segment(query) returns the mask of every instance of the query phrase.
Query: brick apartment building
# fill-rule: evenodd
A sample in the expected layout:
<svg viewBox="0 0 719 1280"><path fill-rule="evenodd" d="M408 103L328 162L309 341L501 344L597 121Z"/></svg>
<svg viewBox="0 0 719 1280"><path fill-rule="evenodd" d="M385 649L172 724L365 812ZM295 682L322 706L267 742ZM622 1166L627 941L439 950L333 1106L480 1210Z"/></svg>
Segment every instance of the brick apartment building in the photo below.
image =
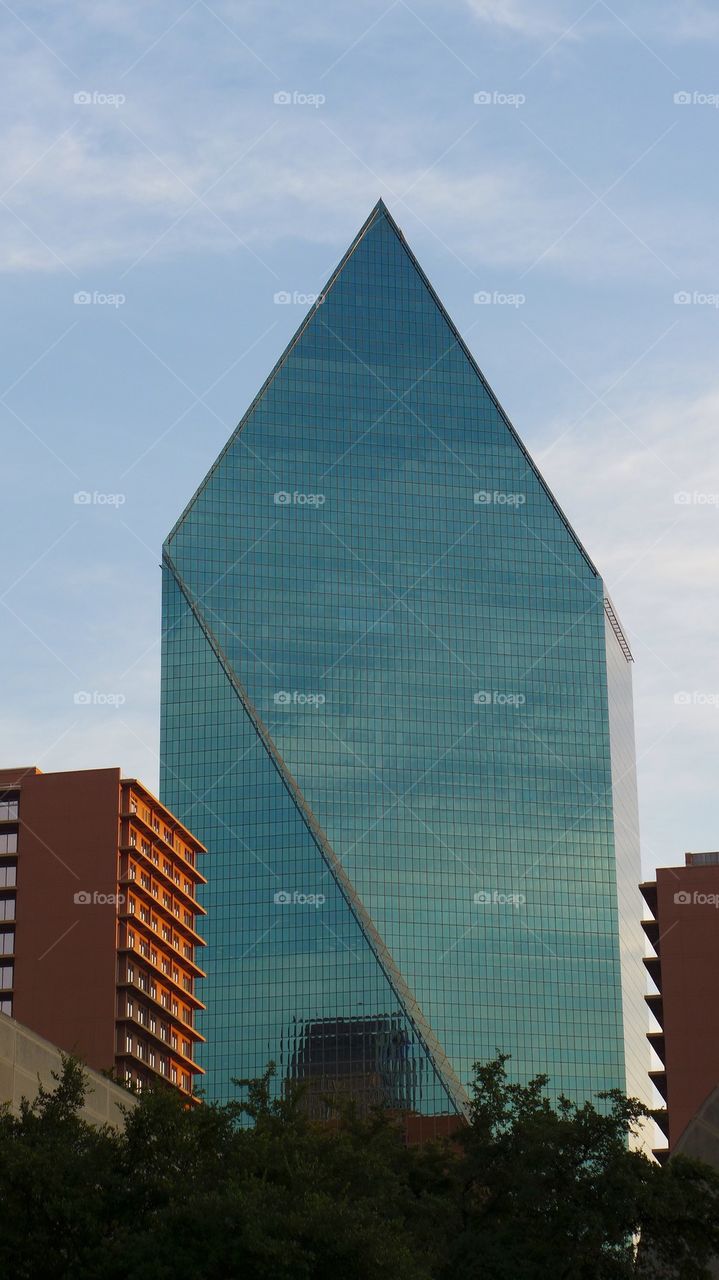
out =
<svg viewBox="0 0 719 1280"><path fill-rule="evenodd" d="M198 885L206 883L196 864L205 847L137 779L121 777L119 768L45 773L34 767L0 769L0 1009L65 1051L78 1054L92 1069L109 1072L140 1089L159 1077L190 1097L200 1068L195 1061L195 1045L203 1039L194 1025L196 1011L204 1007L195 994L195 980L205 976L196 959L204 942L197 932L197 916L206 914L195 898Z"/></svg>

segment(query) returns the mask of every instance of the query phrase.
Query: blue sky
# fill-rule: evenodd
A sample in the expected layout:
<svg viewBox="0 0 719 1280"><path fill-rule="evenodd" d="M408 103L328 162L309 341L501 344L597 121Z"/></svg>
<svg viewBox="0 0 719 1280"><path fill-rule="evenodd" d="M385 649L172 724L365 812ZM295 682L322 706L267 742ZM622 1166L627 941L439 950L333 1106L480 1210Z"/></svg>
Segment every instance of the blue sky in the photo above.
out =
<svg viewBox="0 0 719 1280"><path fill-rule="evenodd" d="M486 0L303 3L72 1L0 6L4 136L0 162L0 230L4 553L0 578L3 761L55 769L116 764L157 787L160 549L165 536L300 321L377 198L382 195L608 584L633 647L644 869L681 860L684 849L714 849L719 686L717 663L719 538L717 176L719 12L696 2L575 3Z"/></svg>

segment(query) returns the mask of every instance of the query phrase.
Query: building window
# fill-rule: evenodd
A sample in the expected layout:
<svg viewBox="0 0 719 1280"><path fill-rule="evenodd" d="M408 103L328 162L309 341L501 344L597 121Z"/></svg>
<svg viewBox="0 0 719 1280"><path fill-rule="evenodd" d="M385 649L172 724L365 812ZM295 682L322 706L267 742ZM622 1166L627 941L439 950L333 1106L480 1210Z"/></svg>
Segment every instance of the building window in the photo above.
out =
<svg viewBox="0 0 719 1280"><path fill-rule="evenodd" d="M9 955L14 953L14 938L15 936L14 929L6 929L0 931L0 955Z"/></svg>
<svg viewBox="0 0 719 1280"><path fill-rule="evenodd" d="M0 801L0 821L13 821L18 819L18 802L15 798L14 800L4 800Z"/></svg>
<svg viewBox="0 0 719 1280"><path fill-rule="evenodd" d="M182 1076L182 1087L184 1090L189 1092L190 1086L190 1079L187 1074L183 1073Z"/></svg>
<svg viewBox="0 0 719 1280"><path fill-rule="evenodd" d="M149 1019L149 1028L152 1033L156 1035L156 1018L152 1014Z"/></svg>
<svg viewBox="0 0 719 1280"><path fill-rule="evenodd" d="M191 1049L190 1042L184 1039L183 1038L182 1045L182 1049L184 1056L189 1058L191 1055Z"/></svg>
<svg viewBox="0 0 719 1280"><path fill-rule="evenodd" d="M14 965L11 963L2 963L0 966L0 989L7 989L12 988L13 984L14 970Z"/></svg>
<svg viewBox="0 0 719 1280"><path fill-rule="evenodd" d="M154 1050L150 1049L148 1051L148 1062L149 1066L153 1069L155 1068L155 1063L156 1059Z"/></svg>
<svg viewBox="0 0 719 1280"><path fill-rule="evenodd" d="M150 855L150 844L147 840L143 839L141 841L141 849L144 855Z"/></svg>
<svg viewBox="0 0 719 1280"><path fill-rule="evenodd" d="M129 1054L132 1052L132 1038L129 1034L126 1037L126 1050Z"/></svg>
<svg viewBox="0 0 719 1280"><path fill-rule="evenodd" d="M136 847L137 843L137 838L135 830L130 830L129 841L131 847Z"/></svg>
<svg viewBox="0 0 719 1280"><path fill-rule="evenodd" d="M17 832L0 832L0 854L5 853L17 853L17 841L18 839Z"/></svg>
<svg viewBox="0 0 719 1280"><path fill-rule="evenodd" d="M134 1017L134 1003L132 999L128 998L126 1004L126 1011L128 1017Z"/></svg>
<svg viewBox="0 0 719 1280"><path fill-rule="evenodd" d="M178 1076L177 1068L173 1065L171 1068L171 1080L173 1084L177 1084Z"/></svg>
<svg viewBox="0 0 719 1280"><path fill-rule="evenodd" d="M169 998L167 993L163 991L161 994L161 998L160 1001L163 1008L169 1008Z"/></svg>
<svg viewBox="0 0 719 1280"><path fill-rule="evenodd" d="M173 1016L177 1017L179 1012L179 1007L177 1002L173 1000L172 1003L172 1012Z"/></svg>
<svg viewBox="0 0 719 1280"><path fill-rule="evenodd" d="M15 887L16 883L17 868L15 862L0 862L0 888L10 888Z"/></svg>
<svg viewBox="0 0 719 1280"><path fill-rule="evenodd" d="M12 997L6 997L4 996L0 998L0 1013L3 1013L9 1016L12 1016L13 1006L12 1001Z"/></svg>
<svg viewBox="0 0 719 1280"><path fill-rule="evenodd" d="M133 881L137 880L136 879L136 868L135 864L130 864L128 871L128 878Z"/></svg>
<svg viewBox="0 0 719 1280"><path fill-rule="evenodd" d="M0 920L13 920L15 917L15 903L16 901L14 893L0 897Z"/></svg>
<svg viewBox="0 0 719 1280"><path fill-rule="evenodd" d="M135 971L133 966L128 964L127 969L127 979L130 983L134 983L135 979Z"/></svg>
<svg viewBox="0 0 719 1280"><path fill-rule="evenodd" d="M177 1035L174 1031L171 1035L171 1044L173 1049L177 1052L178 1046L178 1039Z"/></svg>
<svg viewBox="0 0 719 1280"><path fill-rule="evenodd" d="M137 814L138 810L137 801L131 797L130 802L129 809L132 814Z"/></svg>

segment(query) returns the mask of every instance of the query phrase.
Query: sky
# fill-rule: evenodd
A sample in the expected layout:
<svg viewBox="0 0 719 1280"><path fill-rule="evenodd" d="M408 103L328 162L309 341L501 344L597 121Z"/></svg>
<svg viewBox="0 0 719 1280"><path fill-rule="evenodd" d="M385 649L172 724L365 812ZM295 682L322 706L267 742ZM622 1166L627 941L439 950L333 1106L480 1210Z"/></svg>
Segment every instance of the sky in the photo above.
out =
<svg viewBox="0 0 719 1280"><path fill-rule="evenodd" d="M160 545L377 199L382 196L605 580L633 650L643 870L683 862L683 852L718 848L715 796L719 706L719 542L717 174L719 11L689 0L627 0L620 6L541 0L367 0L363 3L95 0L13 4L0 0L0 95L5 126L0 159L1 559L2 765L35 764L46 770L116 765L158 788Z"/></svg>

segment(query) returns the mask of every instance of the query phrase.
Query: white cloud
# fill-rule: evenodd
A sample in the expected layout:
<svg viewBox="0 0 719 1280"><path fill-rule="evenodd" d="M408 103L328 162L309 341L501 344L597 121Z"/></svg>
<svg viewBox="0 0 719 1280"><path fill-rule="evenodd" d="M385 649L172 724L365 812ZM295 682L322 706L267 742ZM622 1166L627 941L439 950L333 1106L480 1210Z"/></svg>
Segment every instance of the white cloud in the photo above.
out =
<svg viewBox="0 0 719 1280"><path fill-rule="evenodd" d="M554 7L545 3L532 4L530 0L473 0L466 0L469 8L476 18L481 22L530 37L559 33L573 20L565 23Z"/></svg>

